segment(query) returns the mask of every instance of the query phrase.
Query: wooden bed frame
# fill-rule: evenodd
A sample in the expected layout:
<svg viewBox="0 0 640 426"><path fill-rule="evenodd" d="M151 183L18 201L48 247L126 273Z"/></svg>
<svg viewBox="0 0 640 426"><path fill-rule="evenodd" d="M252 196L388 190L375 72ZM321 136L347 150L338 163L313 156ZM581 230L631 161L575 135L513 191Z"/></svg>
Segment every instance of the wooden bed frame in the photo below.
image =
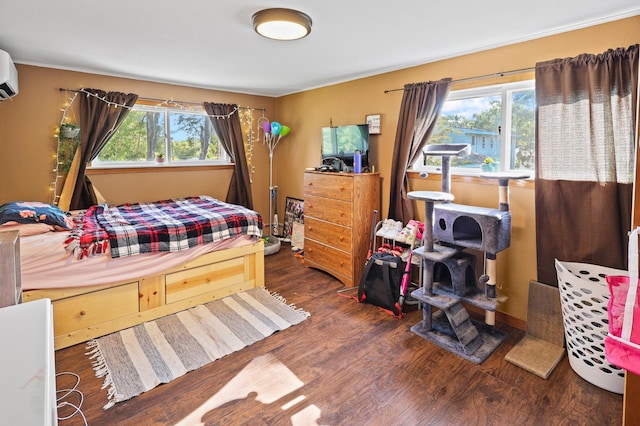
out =
<svg viewBox="0 0 640 426"><path fill-rule="evenodd" d="M198 305L255 287L264 286L264 244L261 240L252 244L205 254L180 266L168 270L161 274L130 281L102 285L61 289L31 290L23 292L23 302L45 298L51 299L53 304L55 345L56 350L70 346Z"/></svg>

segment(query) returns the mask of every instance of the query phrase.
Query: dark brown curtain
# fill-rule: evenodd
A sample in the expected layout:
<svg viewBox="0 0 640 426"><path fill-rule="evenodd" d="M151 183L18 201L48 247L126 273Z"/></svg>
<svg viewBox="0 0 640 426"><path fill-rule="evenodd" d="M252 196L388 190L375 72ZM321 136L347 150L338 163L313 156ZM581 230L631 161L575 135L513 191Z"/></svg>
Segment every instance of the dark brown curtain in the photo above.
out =
<svg viewBox="0 0 640 426"><path fill-rule="evenodd" d="M435 127L442 108L447 97L451 83L451 79L447 78L434 82L426 82L409 84L405 85L401 104L393 154L390 184L390 200L388 217L405 223L415 218L414 201L407 198L408 188L407 170L422 154L422 149L427 143Z"/></svg>
<svg viewBox="0 0 640 426"><path fill-rule="evenodd" d="M627 235L631 228L637 120L638 44L627 49L613 49L599 55L583 54L576 57L548 61L536 64L536 187L535 196L538 281L557 286L554 260L590 263L620 269L627 269Z"/></svg>
<svg viewBox="0 0 640 426"><path fill-rule="evenodd" d="M215 131L228 155L234 163L234 171L232 175L229 189L226 198L226 202L244 206L253 210L253 204L249 170L246 158L243 137L238 110L238 106L233 104L218 104L205 102L204 105L206 111L210 118Z"/></svg>
<svg viewBox="0 0 640 426"><path fill-rule="evenodd" d="M77 178L70 204L70 209L85 209L98 202L90 180L86 175L86 167L89 162L95 159L128 114L138 98L137 94L126 94L118 92L107 92L97 89L90 89L84 88L79 95L80 134L81 138L80 147L81 159Z"/></svg>

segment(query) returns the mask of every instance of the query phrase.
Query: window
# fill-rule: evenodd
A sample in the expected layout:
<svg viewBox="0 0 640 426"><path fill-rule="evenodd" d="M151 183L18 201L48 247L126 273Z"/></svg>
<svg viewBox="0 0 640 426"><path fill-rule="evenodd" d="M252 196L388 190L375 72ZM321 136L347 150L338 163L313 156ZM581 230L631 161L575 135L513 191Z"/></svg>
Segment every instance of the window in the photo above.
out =
<svg viewBox="0 0 640 426"><path fill-rule="evenodd" d="M535 115L535 99L534 80L529 81L450 92L429 142L429 144L469 144L471 151L469 155L452 157L450 164L452 173L480 172L485 162L497 161L500 170L534 171ZM424 155L413 168L437 171L441 165L441 157Z"/></svg>
<svg viewBox="0 0 640 426"><path fill-rule="evenodd" d="M93 167L141 167L154 165L161 163L168 165L178 165L229 164L229 159L221 144L205 111L186 110L175 108L135 105L111 139L92 163Z"/></svg>

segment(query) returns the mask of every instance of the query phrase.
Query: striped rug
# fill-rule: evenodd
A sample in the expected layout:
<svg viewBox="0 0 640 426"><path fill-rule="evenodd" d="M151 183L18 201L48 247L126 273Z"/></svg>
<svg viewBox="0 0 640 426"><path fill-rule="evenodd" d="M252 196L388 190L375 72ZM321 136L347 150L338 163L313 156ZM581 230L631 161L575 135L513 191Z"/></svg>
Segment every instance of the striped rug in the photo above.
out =
<svg viewBox="0 0 640 426"><path fill-rule="evenodd" d="M276 332L304 321L310 314L286 303L280 296L271 294L265 288L260 287L230 296L90 341L88 354L92 360L96 376L104 379L103 388L108 388L108 402L103 409L108 409L117 403L130 399L163 383L167 383L176 378L265 338Z"/></svg>

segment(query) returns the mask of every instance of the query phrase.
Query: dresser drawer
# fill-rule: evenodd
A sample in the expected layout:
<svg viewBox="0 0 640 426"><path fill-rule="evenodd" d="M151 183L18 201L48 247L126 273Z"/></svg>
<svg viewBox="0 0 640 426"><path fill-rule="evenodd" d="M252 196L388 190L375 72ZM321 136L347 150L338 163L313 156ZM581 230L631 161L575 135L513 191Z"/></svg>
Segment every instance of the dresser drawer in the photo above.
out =
<svg viewBox="0 0 640 426"><path fill-rule="evenodd" d="M351 254L342 251L332 247L324 245L309 239L305 239L305 263L308 259L312 263L318 264L324 269L328 271L333 271L348 277L352 277L353 271Z"/></svg>
<svg viewBox="0 0 640 426"><path fill-rule="evenodd" d="M352 229L306 216L304 225L305 229L304 233L305 237L322 243L335 248L349 252L351 251L352 237Z"/></svg>
<svg viewBox="0 0 640 426"><path fill-rule="evenodd" d="M305 195L305 222L307 217L319 219L347 227L351 227L353 222L352 213L352 203L347 201L328 199L316 196Z"/></svg>
<svg viewBox="0 0 640 426"><path fill-rule="evenodd" d="M305 173L304 177L305 207L305 217L307 207L306 203L307 199L307 195L313 195L326 198L330 198L342 200L351 201L353 194L353 180L352 176L329 173Z"/></svg>

